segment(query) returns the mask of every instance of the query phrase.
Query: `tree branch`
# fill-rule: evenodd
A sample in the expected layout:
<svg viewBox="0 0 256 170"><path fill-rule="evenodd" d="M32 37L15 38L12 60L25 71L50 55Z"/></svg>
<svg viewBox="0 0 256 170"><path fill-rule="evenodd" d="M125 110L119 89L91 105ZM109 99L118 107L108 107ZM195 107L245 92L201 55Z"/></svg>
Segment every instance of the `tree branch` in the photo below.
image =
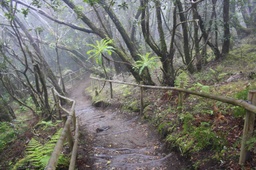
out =
<svg viewBox="0 0 256 170"><path fill-rule="evenodd" d="M21 0L13 0L15 1L19 4L20 4L39 13L40 14L53 21L60 24L65 25L74 29L88 33L95 33L95 31L81 27L78 26L74 24L65 22L61 20L56 19L53 17L52 17L42 10L34 7L30 5L20 1Z"/></svg>

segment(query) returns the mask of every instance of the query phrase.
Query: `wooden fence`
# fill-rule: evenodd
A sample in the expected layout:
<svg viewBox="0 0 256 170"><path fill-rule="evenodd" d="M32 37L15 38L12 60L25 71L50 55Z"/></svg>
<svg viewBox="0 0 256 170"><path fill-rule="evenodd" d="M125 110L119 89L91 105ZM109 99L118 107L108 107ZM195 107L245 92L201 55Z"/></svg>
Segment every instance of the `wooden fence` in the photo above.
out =
<svg viewBox="0 0 256 170"><path fill-rule="evenodd" d="M65 124L60 137L53 151L47 166L46 166L45 170L55 170L58 162L59 156L62 151L64 143L67 139L69 146L72 150L71 160L70 161L69 170L73 170L75 169L75 165L77 153L78 144L79 132L78 118L76 117L75 110L75 101L66 97L62 96L54 89L53 88L53 93L54 99L56 103L57 112L59 112L59 115L63 120ZM60 101L65 101L65 106L69 104L71 106L69 110L63 107L61 103L63 103ZM73 138L71 125L73 125L73 130L75 131L74 140ZM65 115L61 115L61 110L65 113L67 114Z"/></svg>
<svg viewBox="0 0 256 170"><path fill-rule="evenodd" d="M83 67L78 70L73 72L69 72L69 73L63 76L63 79L65 83L66 84L70 83L72 87L74 80L78 80L77 79L82 77L86 72L86 71Z"/></svg>
<svg viewBox="0 0 256 170"><path fill-rule="evenodd" d="M146 88L156 89L169 90L174 90L179 92L178 98L178 109L181 108L183 101L183 93L185 93L200 96L206 98L211 99L238 106L245 108L247 111L245 118L243 132L241 146L239 162L240 165L244 165L248 149L246 145L246 141L253 135L255 118L256 108L256 90L249 91L248 97L248 101L234 99L232 98L215 95L211 94L193 91L181 88L174 87L154 86L145 85L132 83L124 82L119 81L102 79L94 77L89 77L94 80L99 81L109 82L110 84L110 94L112 99L113 95L112 83L122 84L140 87L140 112L142 115L144 106L143 105L143 89Z"/></svg>

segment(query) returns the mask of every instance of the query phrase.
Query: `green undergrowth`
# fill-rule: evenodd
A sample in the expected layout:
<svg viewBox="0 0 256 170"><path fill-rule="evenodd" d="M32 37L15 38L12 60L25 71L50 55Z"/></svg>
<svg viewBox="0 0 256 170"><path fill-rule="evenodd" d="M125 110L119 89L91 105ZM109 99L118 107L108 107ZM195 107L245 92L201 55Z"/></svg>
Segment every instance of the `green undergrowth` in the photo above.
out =
<svg viewBox="0 0 256 170"><path fill-rule="evenodd" d="M25 157L21 159L14 165L12 169L14 170L21 169L44 169L46 166L50 158L52 152L60 136L62 129L59 129L55 134L51 136L49 140L43 144L38 139L32 138L29 142L26 147ZM64 167L67 167L69 163L69 159L62 152L61 154L58 161L58 165L57 169L60 169Z"/></svg>
<svg viewBox="0 0 256 170"><path fill-rule="evenodd" d="M7 122L0 122L0 135L1 133L0 138L0 152L5 148L7 144L13 141L17 138L18 133L11 123Z"/></svg>
<svg viewBox="0 0 256 170"><path fill-rule="evenodd" d="M21 108L17 108L19 109L15 110L16 119L15 119L10 122L0 122L0 152L1 152L8 147L9 144L13 142L22 134L28 130L29 126L29 124L25 122L32 120L33 118L31 120L31 114L26 112Z"/></svg>
<svg viewBox="0 0 256 170"><path fill-rule="evenodd" d="M242 168L238 164L239 154L244 121L245 109L240 107L192 95L183 94L184 101L182 107L178 109L178 93L174 91L145 89L144 94L144 100L145 106L142 118L155 126L158 131L171 149L175 150L192 162L194 169L206 169L210 167L217 169L221 166L225 169L236 169ZM256 72L256 50L255 46L249 45L245 45L235 49L221 62L212 62L201 72L190 75L184 71L180 73L175 82L176 87L184 87L190 90L218 95L243 100L247 100L247 95L250 90L256 90L256 77L250 77L251 72ZM140 104L140 93L139 88L125 85L115 85L114 92L114 96L118 96L114 102L121 102L123 111L128 112L138 112ZM256 141L255 135L247 141L249 149L256 155L255 151ZM240 77L231 81L226 80L237 74L241 74ZM246 166L256 166L255 164L246 163ZM256 158L252 158L252 162L256 162Z"/></svg>
<svg viewBox="0 0 256 170"><path fill-rule="evenodd" d="M94 84L89 87L86 89L84 90L89 93L90 96L92 101L92 105L94 105L96 107L105 107L109 105L110 92L107 82L106 84L102 84L98 82L97 84Z"/></svg>

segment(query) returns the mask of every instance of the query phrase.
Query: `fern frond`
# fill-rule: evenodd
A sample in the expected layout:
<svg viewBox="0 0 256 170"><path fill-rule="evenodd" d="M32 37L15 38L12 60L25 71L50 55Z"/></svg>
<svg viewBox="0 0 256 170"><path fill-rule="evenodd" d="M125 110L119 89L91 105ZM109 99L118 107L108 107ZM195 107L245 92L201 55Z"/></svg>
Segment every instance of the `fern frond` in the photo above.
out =
<svg viewBox="0 0 256 170"><path fill-rule="evenodd" d="M44 169L44 168L47 164L50 158L52 152L60 136L62 129L58 130L47 143L43 145L38 141L33 138L31 139L26 148L26 156L15 164L15 166L11 169L15 170L25 166L27 163L36 169ZM61 155L59 159L59 164L66 165L68 161L67 160L64 155Z"/></svg>

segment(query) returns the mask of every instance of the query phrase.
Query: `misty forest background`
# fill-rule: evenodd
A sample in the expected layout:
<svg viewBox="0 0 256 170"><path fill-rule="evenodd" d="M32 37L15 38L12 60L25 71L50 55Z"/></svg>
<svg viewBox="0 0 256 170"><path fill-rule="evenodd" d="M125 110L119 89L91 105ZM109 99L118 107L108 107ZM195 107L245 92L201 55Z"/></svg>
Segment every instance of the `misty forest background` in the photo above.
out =
<svg viewBox="0 0 256 170"><path fill-rule="evenodd" d="M199 84L203 87L203 83L213 85L220 82L223 77L227 78L227 74L223 75L221 70L211 69L209 73L209 67L214 63L215 68L225 62L227 58L231 60L238 60L243 54L249 52L233 51L247 44L255 44L256 8L256 0L250 0L132 0L128 1L122 0L0 0L1 7L0 14L0 31L1 35L0 44L0 126L8 128L10 124L5 122L12 122L22 110L30 111L36 118L46 121L57 119L50 94L52 86L62 95L66 95L66 90L64 76L82 69L91 74L104 78L114 78L120 75L130 76L136 82L148 85L177 86L177 77L185 74L190 76L197 75L205 76L204 72L212 75L211 80L203 81ZM255 68L248 69L242 70L250 80L255 78ZM4 148L8 142L6 142L0 146L0 150ZM240 72L237 68L233 68L232 73ZM232 63L227 64L232 68ZM13 140L11 136L8 140Z"/></svg>

